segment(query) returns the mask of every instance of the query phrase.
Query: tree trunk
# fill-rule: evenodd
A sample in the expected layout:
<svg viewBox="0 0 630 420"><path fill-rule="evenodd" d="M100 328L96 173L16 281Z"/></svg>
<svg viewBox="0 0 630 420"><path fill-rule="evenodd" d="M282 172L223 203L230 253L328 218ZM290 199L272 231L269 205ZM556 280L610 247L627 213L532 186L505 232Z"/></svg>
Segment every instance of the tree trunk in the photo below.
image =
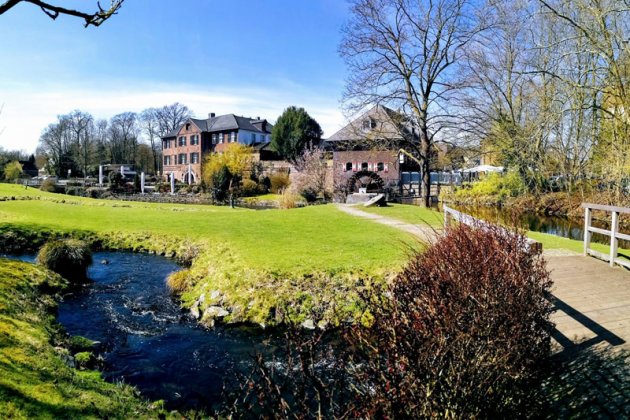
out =
<svg viewBox="0 0 630 420"><path fill-rule="evenodd" d="M421 156L422 166L421 164L422 182L421 191L423 202L424 207L430 207L431 203L430 190L430 143L428 133L426 127L423 127L421 131Z"/></svg>

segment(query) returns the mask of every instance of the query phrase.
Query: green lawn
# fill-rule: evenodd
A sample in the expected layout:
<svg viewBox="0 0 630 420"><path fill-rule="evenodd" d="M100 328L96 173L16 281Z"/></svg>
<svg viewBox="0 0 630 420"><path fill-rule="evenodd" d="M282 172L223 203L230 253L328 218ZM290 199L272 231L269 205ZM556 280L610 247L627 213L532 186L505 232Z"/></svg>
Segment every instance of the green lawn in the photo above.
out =
<svg viewBox="0 0 630 420"><path fill-rule="evenodd" d="M277 209L260 211L216 206L161 204L99 200L46 193L13 185L0 184L0 222L0 244L10 245L19 240L28 242L45 240L47 236L60 234L80 237L112 249L132 249L176 254L180 257L191 256L192 268L179 273L172 283L177 285L184 306L192 308L201 296L215 295L217 290L221 292L221 304L230 309L229 322L251 321L270 324L286 321L277 317L277 311L289 308L299 322L321 307L335 305L322 319L337 321L355 312L354 303L358 289L372 281L381 281L399 270L405 262L409 244L414 240L411 236L396 229L345 214L331 204L286 210ZM201 308L218 303L206 298ZM24 195L32 195L32 199L24 199Z"/></svg>
<svg viewBox="0 0 630 420"><path fill-rule="evenodd" d="M211 206L134 203L80 198L47 193L12 185L0 184L0 196L15 196L27 194L42 197L37 200L20 200L0 202L0 225L38 227L61 231L84 230L95 232L119 232L157 235L164 239L169 238L192 241L202 240L227 244L246 264L275 271L344 270L397 268L404 260L403 241L409 240L408 236L393 229L344 214L331 205L313 206L297 209L260 211Z"/></svg>

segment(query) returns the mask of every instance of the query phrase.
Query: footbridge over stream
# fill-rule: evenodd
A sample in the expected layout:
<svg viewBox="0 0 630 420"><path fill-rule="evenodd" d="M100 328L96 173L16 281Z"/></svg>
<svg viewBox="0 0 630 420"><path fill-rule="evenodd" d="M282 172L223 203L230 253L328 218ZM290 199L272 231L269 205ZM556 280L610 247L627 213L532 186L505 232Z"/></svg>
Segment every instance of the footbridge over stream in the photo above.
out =
<svg viewBox="0 0 630 420"><path fill-rule="evenodd" d="M630 209L588 204L584 204L585 214L585 226L584 251L582 255L574 252L561 250L543 250L554 284L550 298L556 309L552 317L556 327L553 336L557 353L571 352L592 347L607 346L630 351L630 270L630 261L617 256L617 243L619 239L630 239L630 235L619 233L619 214L630 213ZM364 218L405 231L424 240L434 238L440 231L421 224L411 224L387 217L363 211L358 207L339 204L338 209L352 215ZM609 236L611 240L609 253L605 255L590 248L592 233L597 233ZM611 213L611 227L609 231L592 227L592 214L594 210ZM444 206L446 224L450 223L454 220L464 223L483 223L470 216Z"/></svg>

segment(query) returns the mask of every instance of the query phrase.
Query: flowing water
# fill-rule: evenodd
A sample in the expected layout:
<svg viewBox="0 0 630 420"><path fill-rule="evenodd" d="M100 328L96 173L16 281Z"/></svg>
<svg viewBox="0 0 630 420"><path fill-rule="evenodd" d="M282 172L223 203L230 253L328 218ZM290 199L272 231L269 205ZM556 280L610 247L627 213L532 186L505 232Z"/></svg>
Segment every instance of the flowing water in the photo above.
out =
<svg viewBox="0 0 630 420"><path fill-rule="evenodd" d="M170 409L203 409L210 411L221 401L223 385L236 386L236 372L245 373L251 368L256 351L268 351L269 341L274 342L277 338L254 327L220 327L210 330L201 327L180 309L177 299L170 295L165 282L168 275L180 268L172 261L164 257L118 252L100 252L94 254L94 262L87 273L93 283L64 297L58 308L58 320L71 335L80 335L100 342L99 352L104 358L103 376L110 381L122 381L135 386L150 400L164 399ZM33 261L33 257L21 257L22 260Z"/></svg>

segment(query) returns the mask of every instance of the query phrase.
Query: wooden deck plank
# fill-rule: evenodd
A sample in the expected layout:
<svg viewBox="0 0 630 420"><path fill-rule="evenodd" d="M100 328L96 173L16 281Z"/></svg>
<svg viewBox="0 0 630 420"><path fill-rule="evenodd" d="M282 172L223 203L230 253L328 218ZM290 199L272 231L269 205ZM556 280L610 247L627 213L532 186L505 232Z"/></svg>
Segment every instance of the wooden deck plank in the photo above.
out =
<svg viewBox="0 0 630 420"><path fill-rule="evenodd" d="M557 300L559 309L553 314L552 319L556 324L557 330L574 344L578 344L590 340L595 343L599 341L611 345L630 349L630 271L621 267L612 268L605 262L591 257L575 256L551 256L546 258L554 283L552 294Z"/></svg>

